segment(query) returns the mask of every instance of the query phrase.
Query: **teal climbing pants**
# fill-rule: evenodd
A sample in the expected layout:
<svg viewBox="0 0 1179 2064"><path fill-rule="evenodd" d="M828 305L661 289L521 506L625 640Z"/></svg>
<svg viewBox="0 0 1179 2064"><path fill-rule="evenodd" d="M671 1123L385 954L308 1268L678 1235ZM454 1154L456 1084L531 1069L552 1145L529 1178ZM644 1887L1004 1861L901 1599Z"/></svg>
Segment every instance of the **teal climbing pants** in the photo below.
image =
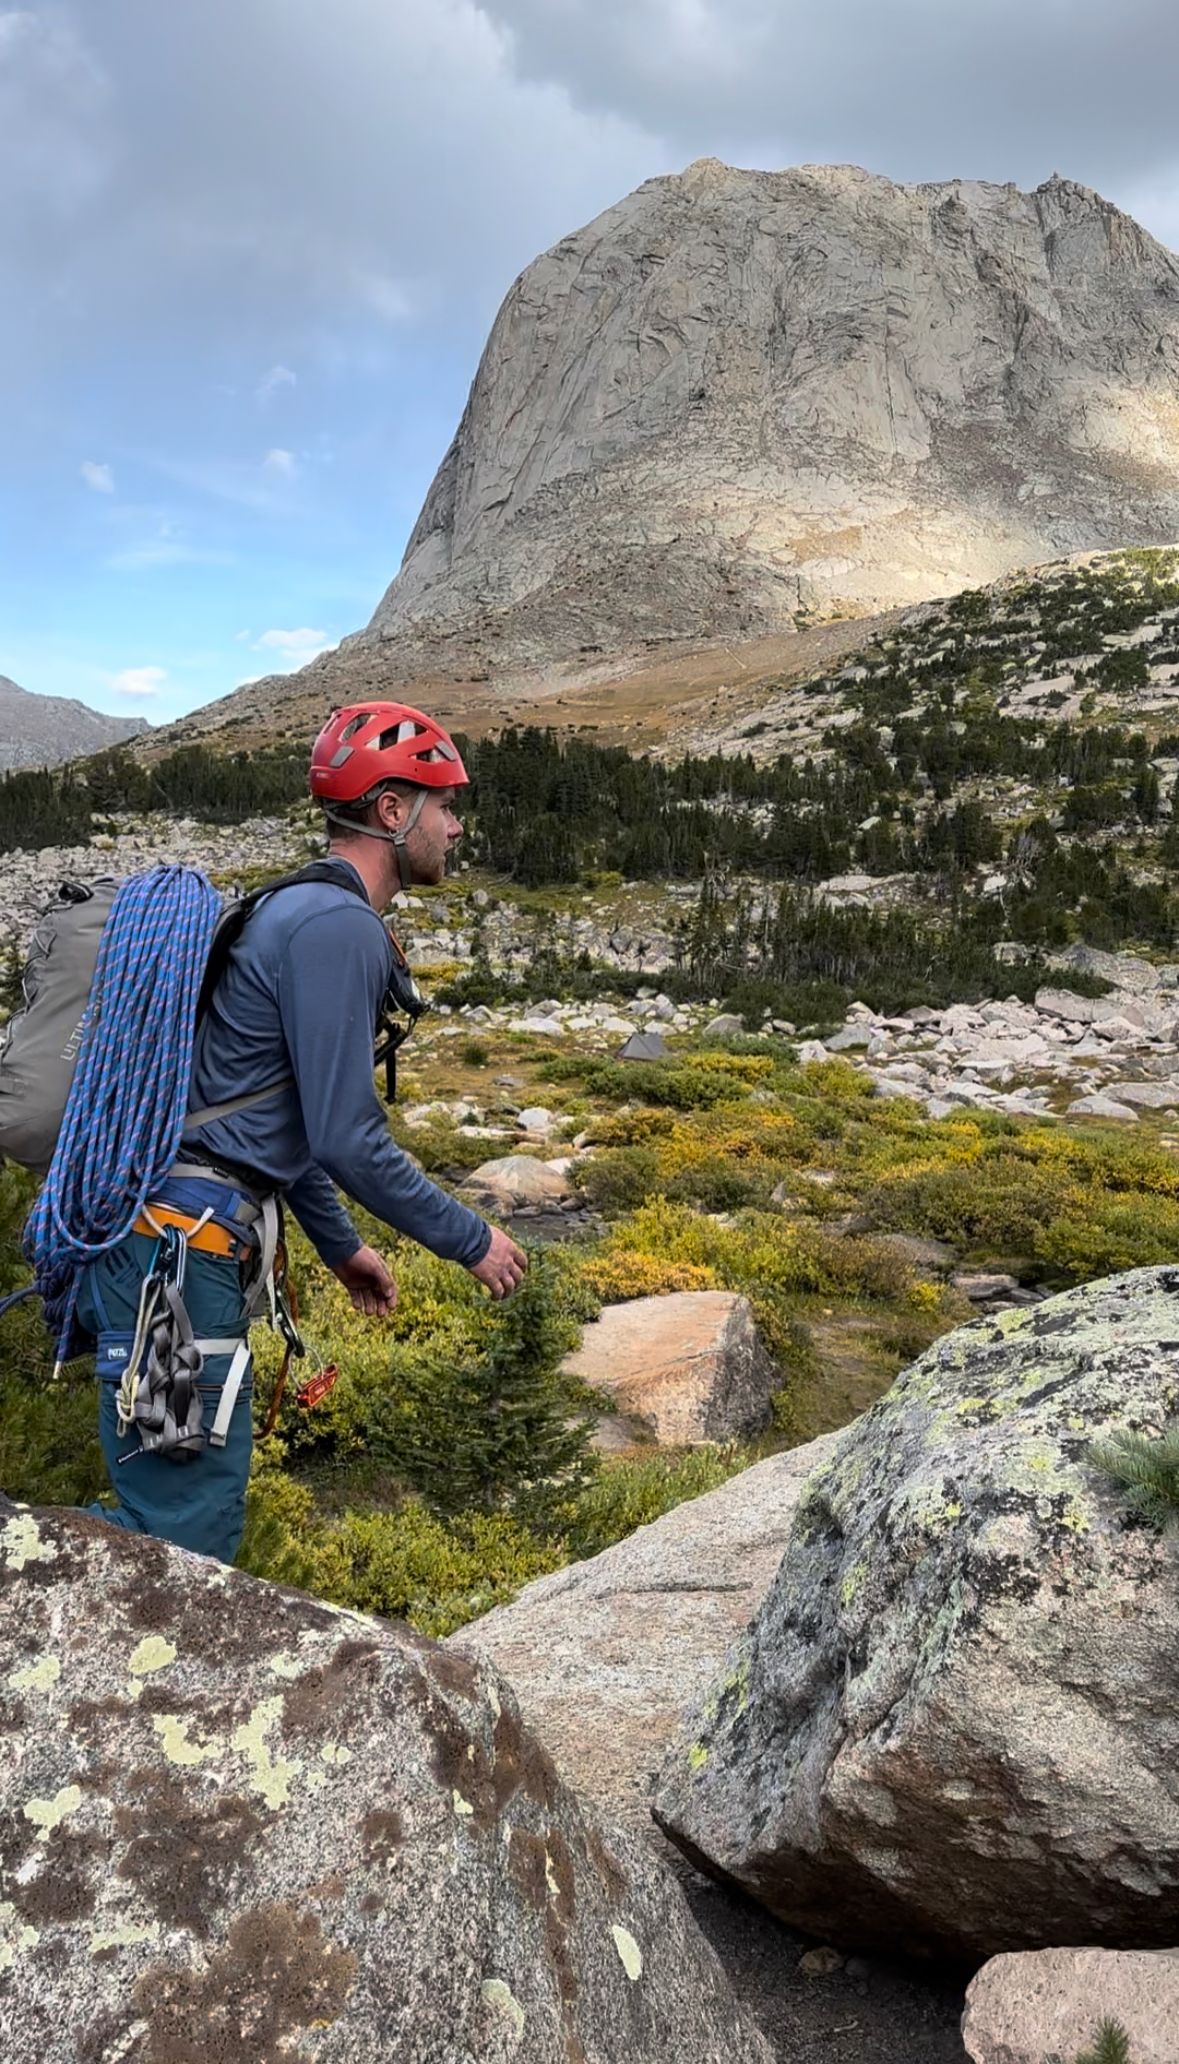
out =
<svg viewBox="0 0 1179 2064"><path fill-rule="evenodd" d="M137 1430L119 1434L115 1400L133 1342L142 1285L157 1247L153 1237L132 1233L85 1272L79 1296L77 1319L96 1339L100 1440L116 1504L96 1503L87 1509L121 1528L152 1535L230 1564L235 1557L244 1527L246 1489L252 1449L252 1363L248 1367L230 1422L224 1447L208 1446L194 1459L180 1461L142 1452ZM249 1329L239 1262L234 1259L190 1251L187 1258L184 1299L196 1336L221 1341L241 1340ZM232 1354L207 1356L201 1378L206 1429L212 1425Z"/></svg>

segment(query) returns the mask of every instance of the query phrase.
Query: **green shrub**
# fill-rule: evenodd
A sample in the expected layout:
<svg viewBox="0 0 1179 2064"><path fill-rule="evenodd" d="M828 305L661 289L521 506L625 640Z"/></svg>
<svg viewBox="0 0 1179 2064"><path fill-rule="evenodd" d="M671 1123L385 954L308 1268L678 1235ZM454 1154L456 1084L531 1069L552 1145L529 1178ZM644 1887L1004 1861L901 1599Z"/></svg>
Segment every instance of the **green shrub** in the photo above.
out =
<svg viewBox="0 0 1179 2064"><path fill-rule="evenodd" d="M1121 2024L1107 2017L1098 2026L1093 2047L1078 2054L1073 2064L1132 2064L1128 2033ZM1046 2059L1046 2064L1064 2064L1056 2054Z"/></svg>
<svg viewBox="0 0 1179 2064"><path fill-rule="evenodd" d="M1091 1447L1092 1461L1123 1486L1127 1505L1136 1517L1166 1533L1179 1532L1179 1419L1155 1437L1126 1429Z"/></svg>
<svg viewBox="0 0 1179 2064"><path fill-rule="evenodd" d="M477 1038L472 1037L461 1042L458 1048L457 1058L462 1065L474 1068L483 1068L491 1063L491 1052L488 1046Z"/></svg>
<svg viewBox="0 0 1179 2064"><path fill-rule="evenodd" d="M589 1558L681 1503L717 1488L750 1462L749 1452L734 1444L698 1448L679 1455L656 1451L606 1465L566 1511L564 1534L565 1561Z"/></svg>
<svg viewBox="0 0 1179 2064"><path fill-rule="evenodd" d="M1033 1249L1038 1258L1073 1282L1082 1282L1131 1269L1173 1261L1179 1250L1179 1207L1170 1200L1157 1197L1115 1197L1086 1194L1083 1209L1060 1215L1036 1230Z"/></svg>
<svg viewBox="0 0 1179 2064"><path fill-rule="evenodd" d="M891 1174L868 1190L864 1198L864 1209L880 1227L931 1236L965 1251L979 1251L991 1255L1029 1255L1037 1251L1037 1241L1047 1223L1068 1203L1080 1203L1080 1194L1059 1168L1044 1168L1006 1151L967 1162L925 1166L920 1172Z"/></svg>
<svg viewBox="0 0 1179 2064"><path fill-rule="evenodd" d="M575 1165L574 1173L578 1188L589 1205L608 1219L636 1209L658 1188L658 1162L654 1151L648 1147L634 1146L601 1149Z"/></svg>
<svg viewBox="0 0 1179 2064"><path fill-rule="evenodd" d="M328 1531L316 1562L324 1595L353 1609L409 1621L422 1632L438 1639L498 1606L509 1602L526 1582L561 1565L566 1558L558 1544L541 1541L504 1513L464 1513L447 1523L411 1498L394 1512L350 1513Z"/></svg>
<svg viewBox="0 0 1179 2064"><path fill-rule="evenodd" d="M490 1143L452 1120L439 1116L419 1125L408 1126L398 1112L391 1115L390 1125L396 1139L430 1174L458 1177L469 1172L488 1158Z"/></svg>
<svg viewBox="0 0 1179 2064"><path fill-rule="evenodd" d="M255 1445L247 1494L245 1526L235 1565L256 1576L305 1590L324 1592L326 1573L324 1562L325 1528L319 1523L312 1491L288 1472L284 1444L274 1436Z"/></svg>
<svg viewBox="0 0 1179 2064"><path fill-rule="evenodd" d="M703 1051L685 1061L617 1062L572 1055L552 1055L539 1070L543 1079L551 1081L578 1080L588 1094L610 1102L634 1101L683 1110L707 1110L745 1098L758 1078L742 1071L751 1056L730 1056L718 1049L713 1055ZM770 1073L773 1063L768 1055L763 1073Z"/></svg>

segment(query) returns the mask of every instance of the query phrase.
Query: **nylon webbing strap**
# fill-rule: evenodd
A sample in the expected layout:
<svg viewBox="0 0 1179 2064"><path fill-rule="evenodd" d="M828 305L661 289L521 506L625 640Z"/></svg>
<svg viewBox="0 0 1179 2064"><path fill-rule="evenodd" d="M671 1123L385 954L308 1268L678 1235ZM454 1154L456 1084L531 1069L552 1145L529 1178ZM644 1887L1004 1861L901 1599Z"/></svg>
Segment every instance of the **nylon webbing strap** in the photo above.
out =
<svg viewBox="0 0 1179 2064"><path fill-rule="evenodd" d="M186 1137L205 1126L234 1116L268 1101L282 1091L294 1086L294 1076L286 1075L264 1087L198 1110L187 1116L181 1137Z"/></svg>
<svg viewBox="0 0 1179 2064"><path fill-rule="evenodd" d="M210 1445L225 1446L231 1419L250 1359L250 1348L248 1339L241 1339L236 1345L231 1364L226 1376L214 1421L208 1437Z"/></svg>

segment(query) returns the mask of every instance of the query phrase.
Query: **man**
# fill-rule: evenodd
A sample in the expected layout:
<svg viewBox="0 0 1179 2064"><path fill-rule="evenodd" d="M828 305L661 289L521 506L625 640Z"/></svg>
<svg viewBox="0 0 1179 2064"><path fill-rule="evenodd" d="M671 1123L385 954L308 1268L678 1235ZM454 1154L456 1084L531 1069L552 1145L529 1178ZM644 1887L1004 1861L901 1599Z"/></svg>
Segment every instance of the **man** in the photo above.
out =
<svg viewBox="0 0 1179 2064"><path fill-rule="evenodd" d="M144 1225L86 1272L78 1317L97 1338L101 1438L118 1505L91 1508L114 1523L232 1561L241 1538L252 1441L250 1365L246 1359L251 1277L257 1275L257 1200L278 1191L359 1312L378 1318L394 1310L397 1288L384 1258L361 1240L334 1187L344 1188L377 1218L466 1269L498 1300L510 1295L523 1279L527 1257L511 1239L431 1182L392 1141L374 1084L372 1043L394 966L394 948L379 914L399 887L440 882L463 829L453 807L468 778L452 739L432 719L401 704L373 702L336 711L313 746L309 786L324 808L335 879L300 882L264 898L247 921L209 1000L196 1037L189 1109L200 1116ZM144 1289L168 1225L184 1233L182 1296L202 1360L199 1375L206 1433L188 1462L142 1451L140 1432L119 1415L120 1381L140 1358Z"/></svg>

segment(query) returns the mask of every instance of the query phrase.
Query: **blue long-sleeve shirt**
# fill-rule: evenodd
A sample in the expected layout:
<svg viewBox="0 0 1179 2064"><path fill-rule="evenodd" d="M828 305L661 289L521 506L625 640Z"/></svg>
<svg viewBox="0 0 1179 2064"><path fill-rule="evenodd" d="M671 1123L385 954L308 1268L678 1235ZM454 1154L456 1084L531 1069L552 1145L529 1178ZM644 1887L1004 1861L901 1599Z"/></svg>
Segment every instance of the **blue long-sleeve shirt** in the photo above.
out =
<svg viewBox="0 0 1179 2064"><path fill-rule="evenodd" d="M374 1083L373 1036L392 968L392 949L383 923L369 902L330 882L295 884L264 900L248 919L197 1032L189 1105L195 1112L292 1076L294 1084L264 1103L186 1134L185 1145L244 1166L275 1183L325 1263L333 1267L355 1252L362 1242L333 1185L344 1188L374 1215L443 1258L471 1267L485 1255L492 1235L485 1221L429 1180L391 1138Z"/></svg>

